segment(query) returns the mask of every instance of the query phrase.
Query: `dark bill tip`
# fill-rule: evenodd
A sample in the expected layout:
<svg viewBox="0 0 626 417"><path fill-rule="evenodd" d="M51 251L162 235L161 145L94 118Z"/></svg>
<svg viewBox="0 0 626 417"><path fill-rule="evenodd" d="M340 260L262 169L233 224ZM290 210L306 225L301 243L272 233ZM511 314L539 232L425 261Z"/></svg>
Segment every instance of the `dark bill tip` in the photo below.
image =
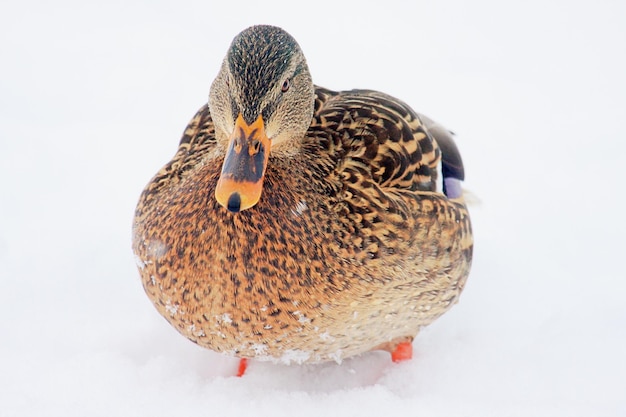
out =
<svg viewBox="0 0 626 417"><path fill-rule="evenodd" d="M241 207L241 198L239 192L235 192L230 195L230 196L227 203L227 209L232 212L235 213L239 212Z"/></svg>

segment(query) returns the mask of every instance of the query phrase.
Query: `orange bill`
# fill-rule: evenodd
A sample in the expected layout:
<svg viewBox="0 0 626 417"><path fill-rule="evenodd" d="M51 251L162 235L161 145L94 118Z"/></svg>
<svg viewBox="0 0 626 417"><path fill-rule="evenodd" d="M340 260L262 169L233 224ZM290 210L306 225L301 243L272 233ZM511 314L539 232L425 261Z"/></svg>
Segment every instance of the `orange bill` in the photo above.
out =
<svg viewBox="0 0 626 417"><path fill-rule="evenodd" d="M215 194L217 201L231 212L238 212L254 206L259 201L262 190L264 176L271 146L271 142L265 133L263 120L260 115L250 126L246 123L241 114L237 118L233 132L231 136L220 176L216 186Z"/></svg>

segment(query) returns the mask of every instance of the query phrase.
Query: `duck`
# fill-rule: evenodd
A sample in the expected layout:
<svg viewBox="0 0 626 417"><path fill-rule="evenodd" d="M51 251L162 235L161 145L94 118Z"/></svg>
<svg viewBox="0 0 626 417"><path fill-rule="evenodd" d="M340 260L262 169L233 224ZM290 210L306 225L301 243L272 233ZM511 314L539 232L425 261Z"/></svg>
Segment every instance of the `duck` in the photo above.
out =
<svg viewBox="0 0 626 417"><path fill-rule="evenodd" d="M472 228L462 186L465 175L462 159L451 132L392 96L372 90L335 91L315 85L301 47L291 35L277 26L257 25L245 29L234 38L210 88L208 99L186 126L174 157L153 177L140 195L133 222L132 247L145 293L162 316L182 335L203 348L239 358L238 376L244 375L250 359L288 364L330 363L377 350L390 352L393 363L412 359L414 339L420 331L456 304L470 274L473 248Z"/></svg>

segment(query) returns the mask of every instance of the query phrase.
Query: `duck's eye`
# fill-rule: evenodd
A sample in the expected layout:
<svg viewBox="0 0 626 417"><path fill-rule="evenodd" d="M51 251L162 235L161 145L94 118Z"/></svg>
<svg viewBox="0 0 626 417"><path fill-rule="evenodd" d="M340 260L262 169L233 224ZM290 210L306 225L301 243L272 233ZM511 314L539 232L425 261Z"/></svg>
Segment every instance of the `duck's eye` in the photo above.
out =
<svg viewBox="0 0 626 417"><path fill-rule="evenodd" d="M290 81L291 80L287 79L283 82L281 89L282 92L286 92L289 89L290 85Z"/></svg>

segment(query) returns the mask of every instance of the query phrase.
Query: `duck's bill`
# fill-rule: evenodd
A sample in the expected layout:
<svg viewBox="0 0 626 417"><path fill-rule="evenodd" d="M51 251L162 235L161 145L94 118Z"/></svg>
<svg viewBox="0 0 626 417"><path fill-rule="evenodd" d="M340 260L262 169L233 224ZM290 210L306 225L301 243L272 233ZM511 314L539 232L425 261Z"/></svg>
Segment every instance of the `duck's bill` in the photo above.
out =
<svg viewBox="0 0 626 417"><path fill-rule="evenodd" d="M240 114L236 121L234 129L230 139L220 177L216 186L215 194L217 201L231 212L238 212L249 208L257 204L261 196L264 177L270 150L271 144L265 133L263 120L261 116L249 126Z"/></svg>

